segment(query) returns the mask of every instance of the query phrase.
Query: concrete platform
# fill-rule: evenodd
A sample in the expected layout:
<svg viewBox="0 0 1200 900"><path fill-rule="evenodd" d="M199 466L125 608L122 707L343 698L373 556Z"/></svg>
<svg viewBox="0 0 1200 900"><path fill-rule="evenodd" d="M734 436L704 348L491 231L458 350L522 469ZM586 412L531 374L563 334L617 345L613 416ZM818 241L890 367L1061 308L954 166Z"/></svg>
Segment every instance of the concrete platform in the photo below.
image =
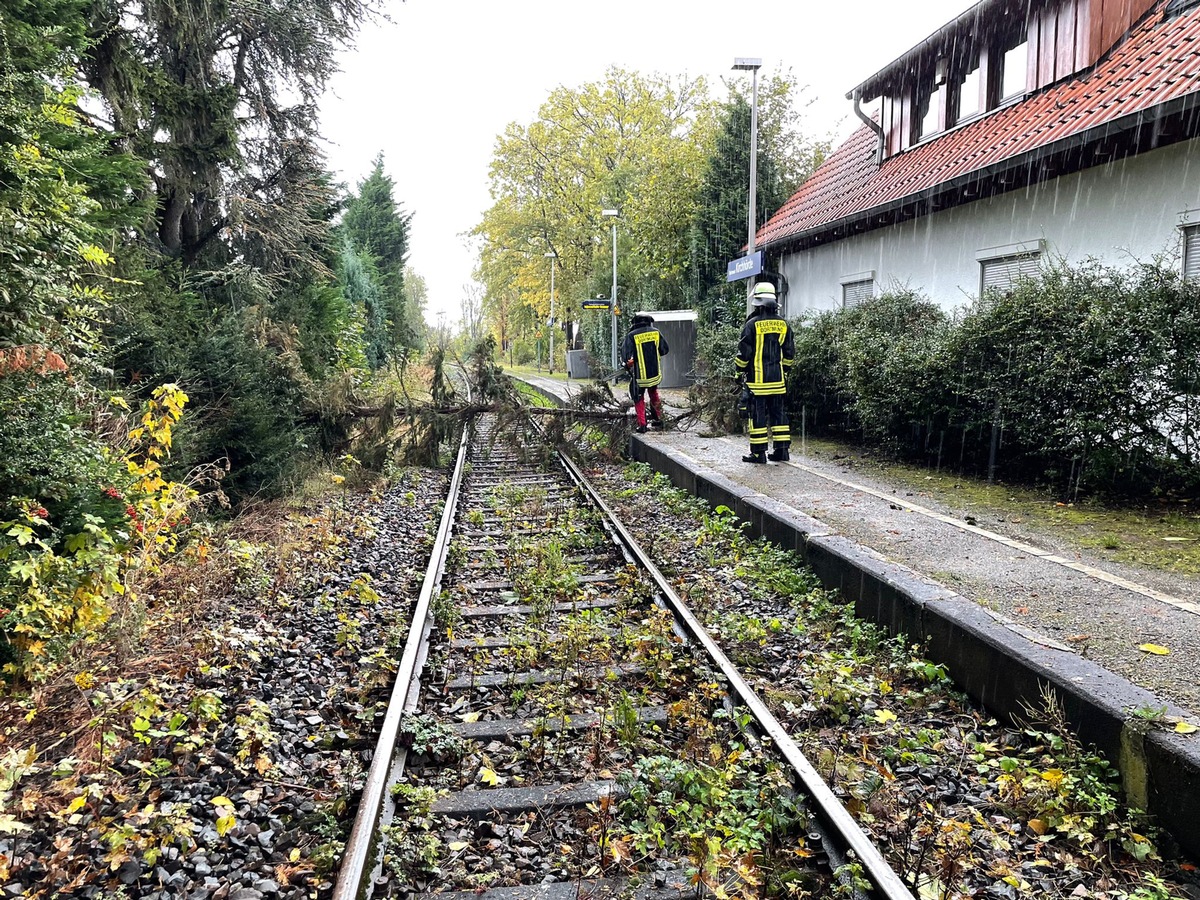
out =
<svg viewBox="0 0 1200 900"><path fill-rule="evenodd" d="M1129 804L1150 811L1193 857L1200 858L1200 735L1179 735L1134 713L1161 709L1200 724L1200 686L1193 674L1200 655L1200 585L1158 573L1121 571L1060 548L1041 546L959 519L923 500L919 503L888 486L823 470L794 453L794 465L751 466L741 462L745 438L711 438L670 432L632 436L630 454L713 506L726 505L750 525L751 532L802 554L826 586L841 591L861 616L924 643L929 659L945 665L960 687L997 716L1022 715L1026 706L1038 706L1044 686L1054 691L1078 735L1119 765ZM1169 657L1148 657L1136 648L1146 641L1171 647ZM535 385L547 396L564 398L553 383Z"/></svg>

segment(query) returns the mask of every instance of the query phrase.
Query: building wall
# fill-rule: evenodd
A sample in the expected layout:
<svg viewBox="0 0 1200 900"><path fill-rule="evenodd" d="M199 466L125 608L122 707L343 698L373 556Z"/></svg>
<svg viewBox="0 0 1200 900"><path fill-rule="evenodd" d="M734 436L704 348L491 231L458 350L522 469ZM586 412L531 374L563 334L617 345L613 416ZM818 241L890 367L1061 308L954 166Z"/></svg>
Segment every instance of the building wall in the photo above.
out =
<svg viewBox="0 0 1200 900"><path fill-rule="evenodd" d="M1180 213L1200 209L1200 140L1192 140L1011 192L927 215L905 223L881 228L796 253L785 253L779 267L789 282L785 313L792 317L808 311L841 307L841 278L874 270L877 293L895 286L912 286L947 309L967 304L979 293L980 273L979 253L990 248L1045 241L1046 252L1075 262L1092 256L1113 264L1131 263L1165 253L1178 257L1181 249Z"/></svg>

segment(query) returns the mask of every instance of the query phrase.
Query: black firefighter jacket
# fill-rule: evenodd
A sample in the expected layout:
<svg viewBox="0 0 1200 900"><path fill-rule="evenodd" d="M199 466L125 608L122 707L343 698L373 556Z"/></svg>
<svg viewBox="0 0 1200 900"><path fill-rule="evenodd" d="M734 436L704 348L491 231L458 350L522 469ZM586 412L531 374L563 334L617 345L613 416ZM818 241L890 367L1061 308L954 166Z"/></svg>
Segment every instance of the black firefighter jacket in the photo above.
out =
<svg viewBox="0 0 1200 900"><path fill-rule="evenodd" d="M622 349L622 359L626 361L633 359L632 376L637 385L644 388L657 386L662 380L660 356L669 354L669 348L666 341L656 329L649 325L633 328L625 338Z"/></svg>
<svg viewBox="0 0 1200 900"><path fill-rule="evenodd" d="M747 386L754 395L761 396L786 393L786 376L794 360L795 352L792 331L786 320L774 313L753 317L745 324L740 337L736 366L739 373L745 375Z"/></svg>

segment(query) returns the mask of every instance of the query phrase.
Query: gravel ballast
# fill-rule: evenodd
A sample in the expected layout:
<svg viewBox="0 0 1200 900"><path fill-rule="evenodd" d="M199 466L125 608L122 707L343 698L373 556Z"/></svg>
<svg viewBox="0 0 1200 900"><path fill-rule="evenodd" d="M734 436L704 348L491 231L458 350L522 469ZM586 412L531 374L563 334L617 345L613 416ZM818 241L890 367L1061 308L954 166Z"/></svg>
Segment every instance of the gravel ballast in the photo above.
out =
<svg viewBox="0 0 1200 900"><path fill-rule="evenodd" d="M81 726L71 742L32 751L29 765L6 799L16 818L0 841L4 896L190 898L194 900L242 900L321 897L329 892L390 679L390 657L407 626L446 488L443 474L428 470L407 470L381 498L344 495L296 522L293 551L238 540L215 546L213 552L240 555L238 576L224 594L210 602L183 633L172 636L152 627L144 655L110 678L101 672L85 692L97 718ZM5 748L22 747L22 732L10 727Z"/></svg>
<svg viewBox="0 0 1200 900"><path fill-rule="evenodd" d="M1119 795L1115 773L1087 749L1059 736L1065 723L1050 710L1032 710L1018 729L990 717L946 683L938 667L922 662L917 647L904 651L882 644L883 655L873 655L871 627L849 618L824 627L775 589L767 588L737 552L720 551L724 534L741 530L728 518L699 527L696 509L646 486L653 476L618 471L608 466L591 475L694 607L701 609L711 631L863 825L887 848L888 858L904 878L921 871L922 896L951 896L1126 897L1161 874L1176 881L1161 896L1200 896L1191 864L1181 861L1153 867L1136 837L1128 837L1122 852L1100 850L1099 836L1083 837L1096 820L1057 816L1062 801L1090 807L1088 779L1108 781L1108 796ZM1070 833L1078 821L1089 822L1082 832ZM1147 825L1124 825L1130 836Z"/></svg>

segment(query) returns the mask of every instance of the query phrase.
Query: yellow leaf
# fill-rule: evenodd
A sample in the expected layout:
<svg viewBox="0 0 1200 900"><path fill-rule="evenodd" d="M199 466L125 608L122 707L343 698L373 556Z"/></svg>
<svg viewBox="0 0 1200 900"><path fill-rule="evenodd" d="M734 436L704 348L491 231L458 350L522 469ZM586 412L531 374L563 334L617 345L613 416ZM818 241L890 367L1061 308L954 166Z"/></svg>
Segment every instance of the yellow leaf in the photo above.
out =
<svg viewBox="0 0 1200 900"><path fill-rule="evenodd" d="M477 723L482 713L479 712L469 712L459 717L465 723Z"/></svg>
<svg viewBox="0 0 1200 900"><path fill-rule="evenodd" d="M289 861L293 863L297 862L300 858L301 852L299 848L293 848L289 854Z"/></svg>
<svg viewBox="0 0 1200 900"><path fill-rule="evenodd" d="M222 837L226 835L236 824L236 818L232 815L226 815L218 818L215 825L218 835Z"/></svg>
<svg viewBox="0 0 1200 900"><path fill-rule="evenodd" d="M463 841L455 841L448 844L449 849L453 852L459 852L467 848L469 844Z"/></svg>
<svg viewBox="0 0 1200 900"><path fill-rule="evenodd" d="M1041 773L1041 778L1056 788L1061 784L1065 777L1064 772L1060 769L1050 769Z"/></svg>
<svg viewBox="0 0 1200 900"><path fill-rule="evenodd" d="M1169 649L1160 645L1150 643L1146 643L1139 646L1138 649L1149 654L1164 656L1170 653Z"/></svg>
<svg viewBox="0 0 1200 900"><path fill-rule="evenodd" d="M85 805L87 800L86 796L79 796L72 801L67 808L66 813L69 815L74 813L81 809Z"/></svg>
<svg viewBox="0 0 1200 900"><path fill-rule="evenodd" d="M1028 823L1028 827L1036 834L1040 836L1045 834L1047 830L1047 825L1042 819L1031 819Z"/></svg>
<svg viewBox="0 0 1200 900"><path fill-rule="evenodd" d="M875 711L875 719L881 724L885 724L892 721L895 721L897 718L896 714L886 709L880 709Z"/></svg>
<svg viewBox="0 0 1200 900"><path fill-rule="evenodd" d="M479 777L482 782L490 786L495 786L499 783L500 779L497 773L489 767L485 766L480 769Z"/></svg>
<svg viewBox="0 0 1200 900"><path fill-rule="evenodd" d="M1187 722L1181 721L1175 725L1175 732L1182 734L1191 734L1197 732L1200 728Z"/></svg>
<svg viewBox="0 0 1200 900"><path fill-rule="evenodd" d="M232 801L227 797L220 795L213 798L211 802L214 806L221 807L233 807L234 805Z"/></svg>
<svg viewBox="0 0 1200 900"><path fill-rule="evenodd" d="M0 814L0 834L15 834L23 832L32 831L31 827L18 821L12 814Z"/></svg>

